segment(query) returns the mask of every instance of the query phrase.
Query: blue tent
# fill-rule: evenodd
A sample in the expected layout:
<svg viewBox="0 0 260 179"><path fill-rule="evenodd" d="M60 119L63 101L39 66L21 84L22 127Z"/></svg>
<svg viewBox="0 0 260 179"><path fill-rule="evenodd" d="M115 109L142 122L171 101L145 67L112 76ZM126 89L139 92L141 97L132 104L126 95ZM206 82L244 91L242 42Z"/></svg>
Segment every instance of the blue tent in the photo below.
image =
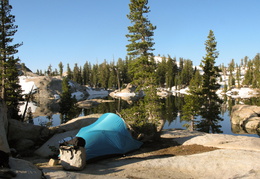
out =
<svg viewBox="0 0 260 179"><path fill-rule="evenodd" d="M84 138L86 142L85 149L86 147L87 160L97 157L108 155L117 154L124 154L130 151L140 148L142 142L133 139L126 126L124 120L117 115L112 113L105 113L94 123L88 126L81 128L76 136Z"/></svg>

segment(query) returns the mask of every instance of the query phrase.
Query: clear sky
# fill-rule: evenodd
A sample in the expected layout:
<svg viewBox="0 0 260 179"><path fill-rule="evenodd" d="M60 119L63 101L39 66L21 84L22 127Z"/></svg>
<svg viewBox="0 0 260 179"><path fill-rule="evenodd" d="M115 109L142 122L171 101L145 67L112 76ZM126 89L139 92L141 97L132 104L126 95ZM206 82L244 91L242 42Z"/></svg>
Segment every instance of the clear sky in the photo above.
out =
<svg viewBox="0 0 260 179"><path fill-rule="evenodd" d="M127 54L125 45L129 44L125 36L128 32L127 27L131 25L129 20L126 16L129 12L129 6L130 0L22 0L10 0L10 4L14 7L11 13L16 16L14 24L18 25L18 32L14 35L15 42L23 42L23 46L19 47L19 51L16 55L34 72L38 69L47 70L48 66L52 65L53 70L58 67L59 62L63 62L66 71L66 66L69 62L71 68L73 68L75 63L82 67L87 60L90 64L102 63L105 59L109 62L120 58L125 59ZM238 64L243 57L248 56L251 60L258 53L260 53L260 0L149 0L150 12L147 17L157 28L154 32L154 37L155 47L154 55L169 56L178 58L181 57L192 60L195 65L199 65L202 58L206 53L204 44L207 39L209 30L213 30L218 43L217 48L220 54L215 64L228 64L233 58Z"/></svg>

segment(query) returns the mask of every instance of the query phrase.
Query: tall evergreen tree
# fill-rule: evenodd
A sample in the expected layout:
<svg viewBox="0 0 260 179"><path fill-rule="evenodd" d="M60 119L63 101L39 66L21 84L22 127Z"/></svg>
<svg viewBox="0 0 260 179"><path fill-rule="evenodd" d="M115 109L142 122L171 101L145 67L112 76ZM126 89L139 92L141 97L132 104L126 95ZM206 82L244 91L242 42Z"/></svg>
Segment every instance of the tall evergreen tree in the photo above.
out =
<svg viewBox="0 0 260 179"><path fill-rule="evenodd" d="M69 84L69 81L67 77L64 77L62 81L62 90L61 99L59 103L60 107L61 119L62 117L63 122L65 122L70 119L74 117L75 105L77 101L76 100L72 95Z"/></svg>
<svg viewBox="0 0 260 179"><path fill-rule="evenodd" d="M67 77L70 81L73 77L73 74L69 64L67 64Z"/></svg>
<svg viewBox="0 0 260 179"><path fill-rule="evenodd" d="M214 34L212 30L210 30L208 37L208 38L205 43L206 55L203 59L202 61L202 65L201 66L204 72L202 76L203 81L202 84L201 94L202 100L202 104L203 108L201 108L200 114L203 118L197 126L198 126L199 130L206 132L219 133L221 133L220 127L222 127L217 123L222 120L224 120L219 116L220 112L220 105L221 101L218 97L216 93L216 92L220 87L216 79L220 76L220 72L219 67L215 66L215 61L219 54L216 48L217 44Z"/></svg>
<svg viewBox="0 0 260 179"><path fill-rule="evenodd" d="M93 67L91 73L91 86L98 87L99 83L99 77L98 79L99 74L98 76L99 70L99 66L100 65L97 64L93 65Z"/></svg>
<svg viewBox="0 0 260 179"><path fill-rule="evenodd" d="M253 62L254 66L253 71L253 76L252 87L255 88L259 88L260 86L260 53L259 53L254 57Z"/></svg>
<svg viewBox="0 0 260 179"><path fill-rule="evenodd" d="M166 82L166 73L168 72L167 70L166 57L162 57L162 61L158 63L156 71L157 79L158 83L161 87L165 87L164 86Z"/></svg>
<svg viewBox="0 0 260 179"><path fill-rule="evenodd" d="M174 86L175 84L175 78L178 72L178 68L176 62L176 58L174 58L172 59L169 55L168 57L168 61L167 59L166 65L167 67L165 77L166 75L165 80L166 78L166 87L170 88Z"/></svg>
<svg viewBox="0 0 260 179"><path fill-rule="evenodd" d="M12 6L10 5L8 0L0 0L0 19L1 23L0 30L0 66L1 74L0 72L1 84L1 98L6 102L10 116L14 118L18 118L18 101L20 97L21 92L21 88L19 84L17 65L19 58L14 58L14 54L18 52L17 48L23 44L19 43L13 44L13 37L17 31L17 25L14 25L15 20L15 16L11 14Z"/></svg>
<svg viewBox="0 0 260 179"><path fill-rule="evenodd" d="M241 80L240 77L241 79L241 66L237 64L236 67L236 75L237 87L240 88L241 86L241 82L240 84Z"/></svg>
<svg viewBox="0 0 260 179"><path fill-rule="evenodd" d="M88 62L86 62L83 67L83 84L85 85L89 85L90 81L91 66L92 65Z"/></svg>
<svg viewBox="0 0 260 179"><path fill-rule="evenodd" d="M106 89L108 88L109 74L109 66L106 61L106 60L101 64L99 65L99 69L98 76L100 85Z"/></svg>
<svg viewBox="0 0 260 179"><path fill-rule="evenodd" d="M243 82L244 85L248 85L248 86L252 85L253 79L253 69L254 71L253 63L250 61L252 60L248 61L247 62L247 68Z"/></svg>
<svg viewBox="0 0 260 179"><path fill-rule="evenodd" d="M118 76L118 67L115 66L114 61L111 64L110 62L109 69L109 75L108 86L109 88L113 88L115 89L120 88L120 82Z"/></svg>
<svg viewBox="0 0 260 179"><path fill-rule="evenodd" d="M203 57L202 64L201 66L204 72L203 77L202 93L206 95L209 100L212 98L215 98L216 92L220 87L220 84L217 83L217 78L220 77L220 71L218 67L216 65L215 67L215 62L216 58L218 58L219 53L216 48L217 44L217 43L215 40L214 32L211 29L208 36L208 40L205 43L206 55L207 56Z"/></svg>
<svg viewBox="0 0 260 179"><path fill-rule="evenodd" d="M75 65L73 69L73 81L78 83L79 84L83 83L82 82L82 77L80 67L79 68L76 62Z"/></svg>
<svg viewBox="0 0 260 179"><path fill-rule="evenodd" d="M148 0L130 0L131 2L129 5L130 12L127 16L133 25L128 27L129 33L131 34L127 34L126 37L129 38L130 44L127 45L127 47L128 55L135 56L152 56L154 55L150 52L154 50L153 48L152 48L154 44L153 39L154 38L152 38L154 34L153 32L156 28L156 26L153 26L145 15L146 14L150 12L148 4Z"/></svg>
<svg viewBox="0 0 260 179"><path fill-rule="evenodd" d="M130 12L127 16L133 25L128 27L129 32L130 33L126 35L131 43L127 47L128 55L136 57L130 64L130 72L133 77L133 84L139 87L137 88L145 91L145 95L144 99L139 101L139 106L134 109L124 116L127 119L135 121L135 125L139 131L144 133L155 137L157 133L156 127L160 118L158 101L158 97L156 93L156 82L155 69L156 65L154 60L152 51L154 50L153 47L154 43L152 38L154 33L153 32L156 28L148 19L146 14L150 12L148 5L148 0L131 0L131 3L129 5Z"/></svg>
<svg viewBox="0 0 260 179"><path fill-rule="evenodd" d="M188 86L192 77L193 77L193 64L191 60L184 60L183 63L184 61L183 66L183 68L181 72L181 76L182 82L183 85Z"/></svg>
<svg viewBox="0 0 260 179"><path fill-rule="evenodd" d="M59 74L61 78L63 73L63 68L64 66L62 62L60 62L58 66L59 66Z"/></svg>

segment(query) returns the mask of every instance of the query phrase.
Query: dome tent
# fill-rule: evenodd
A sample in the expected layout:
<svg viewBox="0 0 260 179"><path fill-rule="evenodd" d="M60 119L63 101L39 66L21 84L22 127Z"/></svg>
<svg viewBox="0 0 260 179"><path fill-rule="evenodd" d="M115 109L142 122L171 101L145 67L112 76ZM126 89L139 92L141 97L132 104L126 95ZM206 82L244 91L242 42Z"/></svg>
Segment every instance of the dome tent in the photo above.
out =
<svg viewBox="0 0 260 179"><path fill-rule="evenodd" d="M105 113L94 123L88 126L84 127L80 129L76 136L84 138L86 142L85 149L86 147L87 160L98 157L107 155L118 154L124 154L133 150L139 149L143 142L133 139L125 124L124 120L117 115L113 113Z"/></svg>

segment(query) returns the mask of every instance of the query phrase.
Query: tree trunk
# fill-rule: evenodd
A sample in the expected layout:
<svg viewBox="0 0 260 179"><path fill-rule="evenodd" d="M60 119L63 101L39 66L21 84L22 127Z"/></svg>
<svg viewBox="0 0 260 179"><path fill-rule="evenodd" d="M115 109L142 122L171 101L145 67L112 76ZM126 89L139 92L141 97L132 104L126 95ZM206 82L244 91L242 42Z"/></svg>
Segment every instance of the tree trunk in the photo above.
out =
<svg viewBox="0 0 260 179"><path fill-rule="evenodd" d="M0 150L1 150L7 153L10 153L10 150L9 145L7 139L8 120L7 117L7 108L3 100L1 98L0 101Z"/></svg>

